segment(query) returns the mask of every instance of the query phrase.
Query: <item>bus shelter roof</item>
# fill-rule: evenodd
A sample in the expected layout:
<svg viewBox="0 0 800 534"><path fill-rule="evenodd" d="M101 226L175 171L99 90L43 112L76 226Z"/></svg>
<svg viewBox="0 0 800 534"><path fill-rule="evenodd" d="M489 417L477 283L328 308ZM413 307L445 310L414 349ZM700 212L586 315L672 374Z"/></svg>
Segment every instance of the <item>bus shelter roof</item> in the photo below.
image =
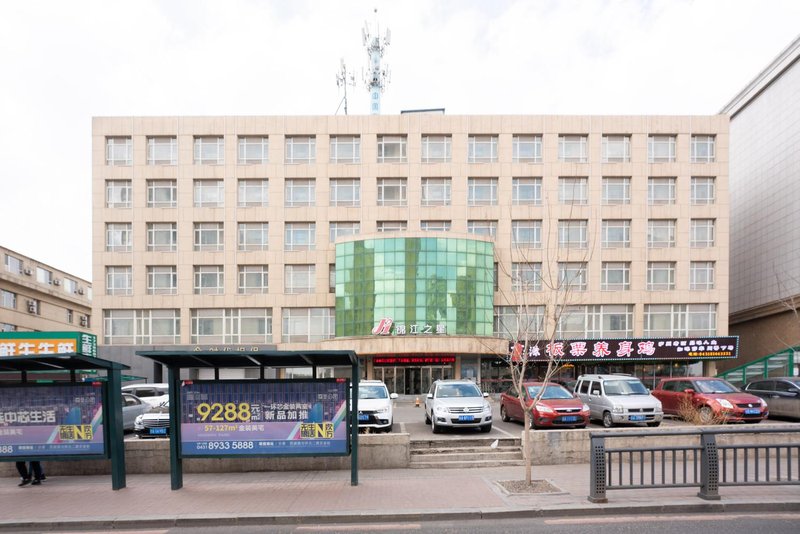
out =
<svg viewBox="0 0 800 534"><path fill-rule="evenodd" d="M310 367L317 366L321 367L350 366L357 365L358 360L354 351L328 350L290 351L264 350L258 350L236 349L173 351L164 350L152 351L136 351L137 355L151 359L168 367L177 368L226 368L259 367L283 368L294 367Z"/></svg>

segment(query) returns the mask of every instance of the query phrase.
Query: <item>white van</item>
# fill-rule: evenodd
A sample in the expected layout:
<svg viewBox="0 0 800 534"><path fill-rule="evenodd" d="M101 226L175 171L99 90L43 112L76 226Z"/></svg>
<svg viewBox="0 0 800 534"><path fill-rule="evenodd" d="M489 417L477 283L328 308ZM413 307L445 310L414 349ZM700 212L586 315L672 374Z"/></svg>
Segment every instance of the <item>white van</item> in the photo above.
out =
<svg viewBox="0 0 800 534"><path fill-rule="evenodd" d="M645 423L651 427L658 427L663 419L663 411L661 402L650 393L640 380L632 376L624 375L595 375L579 376L574 391L582 401L590 407L590 419L601 420L605 428L609 428L617 424L624 424Z"/></svg>

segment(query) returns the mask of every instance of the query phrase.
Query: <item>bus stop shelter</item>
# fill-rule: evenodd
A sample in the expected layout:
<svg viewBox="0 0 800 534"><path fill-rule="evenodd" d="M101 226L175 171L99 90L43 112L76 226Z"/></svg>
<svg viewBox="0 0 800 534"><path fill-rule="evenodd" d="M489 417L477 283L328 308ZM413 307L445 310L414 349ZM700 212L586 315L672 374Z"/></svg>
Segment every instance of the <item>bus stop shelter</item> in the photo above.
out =
<svg viewBox="0 0 800 534"><path fill-rule="evenodd" d="M170 466L172 490L177 490L183 487L183 455L181 451L181 419L182 421L180 390L182 380L180 376L182 369L214 369L214 379L219 382L219 369L232 368L260 368L260 380L265 380L265 368L311 368L313 380L317 380L317 367L347 367L351 369L350 381L351 385L350 404L346 409L349 416L349 432L351 467L351 485L358 486L358 391L360 374L358 359L354 351L313 350L305 351L284 351L268 350L257 348L238 347L233 349L174 351L165 350L151 351L136 351L137 355L148 358L165 366L168 371L169 396ZM204 457L219 457L207 453Z"/></svg>

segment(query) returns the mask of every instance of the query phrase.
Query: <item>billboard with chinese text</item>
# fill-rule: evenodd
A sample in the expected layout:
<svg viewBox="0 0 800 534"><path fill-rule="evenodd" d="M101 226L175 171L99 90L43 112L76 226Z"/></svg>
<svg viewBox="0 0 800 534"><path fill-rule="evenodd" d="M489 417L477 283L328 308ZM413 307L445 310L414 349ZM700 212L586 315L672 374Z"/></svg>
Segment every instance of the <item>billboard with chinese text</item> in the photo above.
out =
<svg viewBox="0 0 800 534"><path fill-rule="evenodd" d="M97 357L97 348L96 335L78 332L1 332L0 337L0 357L26 356L56 354L78 354L93 357Z"/></svg>
<svg viewBox="0 0 800 534"><path fill-rule="evenodd" d="M105 450L102 405L104 386L98 383L69 383L40 385L0 387L0 457L87 455L105 455Z"/></svg>
<svg viewBox="0 0 800 534"><path fill-rule="evenodd" d="M349 439L348 410L349 380L334 380L200 381L184 381L180 389L181 417L181 455L186 456L263 455L349 455Z"/></svg>

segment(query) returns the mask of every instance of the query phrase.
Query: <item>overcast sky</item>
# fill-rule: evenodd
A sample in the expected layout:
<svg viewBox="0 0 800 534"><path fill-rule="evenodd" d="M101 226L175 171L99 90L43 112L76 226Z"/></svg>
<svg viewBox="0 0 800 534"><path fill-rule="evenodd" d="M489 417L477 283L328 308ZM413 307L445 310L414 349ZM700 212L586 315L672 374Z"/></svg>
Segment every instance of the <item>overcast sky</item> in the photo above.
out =
<svg viewBox="0 0 800 534"><path fill-rule="evenodd" d="M0 2L0 245L91 281L91 120L92 116L335 114L343 96L335 79L342 58L360 82L367 58L361 42L361 27L376 20L372 9L377 6L381 32L391 29L391 42L384 57L392 76L382 101L383 114L396 114L404 109L444 107L448 114L715 114L800 34L800 0L513 1L509 0L460 1L162 0L42 1L28 0ZM349 114L368 113L368 92L362 84L349 91Z"/></svg>

